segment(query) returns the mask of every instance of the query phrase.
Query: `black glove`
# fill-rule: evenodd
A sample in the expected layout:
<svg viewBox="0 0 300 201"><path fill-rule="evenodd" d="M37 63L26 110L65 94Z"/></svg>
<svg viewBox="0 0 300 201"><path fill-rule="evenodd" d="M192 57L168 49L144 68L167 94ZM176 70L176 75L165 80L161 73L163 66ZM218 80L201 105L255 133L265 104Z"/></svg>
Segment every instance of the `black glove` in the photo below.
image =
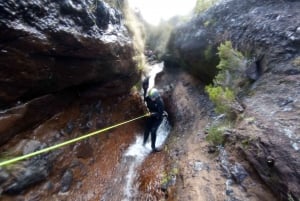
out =
<svg viewBox="0 0 300 201"><path fill-rule="evenodd" d="M158 115L158 113L156 112L152 112L151 115L151 117L157 117Z"/></svg>

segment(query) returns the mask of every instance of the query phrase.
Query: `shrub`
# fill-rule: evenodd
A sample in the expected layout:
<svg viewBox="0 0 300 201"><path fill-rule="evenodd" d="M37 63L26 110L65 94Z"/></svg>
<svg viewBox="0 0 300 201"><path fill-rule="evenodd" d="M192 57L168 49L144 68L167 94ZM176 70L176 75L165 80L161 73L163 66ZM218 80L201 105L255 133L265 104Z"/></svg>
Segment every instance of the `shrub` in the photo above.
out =
<svg viewBox="0 0 300 201"><path fill-rule="evenodd" d="M246 67L246 60L242 54L238 51L234 49L233 50L232 44L230 41L226 41L223 45L222 43L218 48L218 53L220 60L219 64L218 64L216 68L220 70L217 76L215 77L214 82L217 86L218 85L225 87L230 87L236 93L240 92L239 91L239 83L241 83L244 78L244 76L243 72L245 71Z"/></svg>
<svg viewBox="0 0 300 201"><path fill-rule="evenodd" d="M215 109L217 113L224 113L230 118L236 118L236 111L232 108L239 108L234 106L239 105L236 100L237 94L241 91L240 87L245 80L243 76L243 72L245 71L246 64L246 60L242 54L233 48L230 41L226 41L226 42L218 47L218 54L220 58L220 61L217 67L219 69L219 73L215 77L213 81L213 85L208 85L205 89L208 94L210 99L215 105Z"/></svg>
<svg viewBox="0 0 300 201"><path fill-rule="evenodd" d="M223 145L225 141L225 139L223 134L226 128L227 127L222 126L215 125L211 126L208 130L208 135L206 136L206 140L210 143L216 146L219 145Z"/></svg>
<svg viewBox="0 0 300 201"><path fill-rule="evenodd" d="M215 87L211 85L209 85L205 87L205 91L208 93L210 100L214 103L216 108L215 109L217 113L224 113L228 114L230 111L230 104L235 100L235 96L233 91L226 87L227 88L220 87L222 86L217 86Z"/></svg>

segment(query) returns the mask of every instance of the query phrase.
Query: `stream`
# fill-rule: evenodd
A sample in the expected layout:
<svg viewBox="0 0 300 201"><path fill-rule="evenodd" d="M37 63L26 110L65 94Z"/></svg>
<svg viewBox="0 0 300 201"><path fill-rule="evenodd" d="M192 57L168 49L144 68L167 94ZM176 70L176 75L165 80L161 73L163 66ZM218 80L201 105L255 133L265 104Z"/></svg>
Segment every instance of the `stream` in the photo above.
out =
<svg viewBox="0 0 300 201"><path fill-rule="evenodd" d="M109 188L101 200L102 201L109 201L113 200L118 201L116 200L128 201L135 200L139 193L138 189L139 185L138 178L138 172L137 170L146 158L151 152L152 154L151 143L149 139L144 147L143 144L143 134L137 134L135 142L131 144L125 152L124 152L120 163L116 169L114 179L111 183ZM170 125L165 117L158 129L157 134L156 147L162 147L170 131Z"/></svg>
<svg viewBox="0 0 300 201"><path fill-rule="evenodd" d="M151 138L149 137L147 142L143 147L143 133L139 134L136 134L135 142L131 144L123 154L122 158L120 163L116 169L114 178L111 182L110 187L105 194L101 200L101 201L105 201L118 200L127 201L136 200L139 194L138 169L141 165L148 155L152 153L151 144ZM168 120L164 117L162 122L157 131L156 148L162 148L162 147L166 140L170 131L170 126ZM163 70L164 66L163 62L149 66L149 89L155 86L155 78L157 74Z"/></svg>

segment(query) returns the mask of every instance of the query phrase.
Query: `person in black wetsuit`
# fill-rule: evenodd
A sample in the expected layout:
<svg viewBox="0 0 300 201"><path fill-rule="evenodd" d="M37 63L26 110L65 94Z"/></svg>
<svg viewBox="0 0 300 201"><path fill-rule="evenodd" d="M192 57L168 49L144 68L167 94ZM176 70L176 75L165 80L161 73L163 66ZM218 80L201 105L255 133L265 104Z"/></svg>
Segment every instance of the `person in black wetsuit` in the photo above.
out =
<svg viewBox="0 0 300 201"><path fill-rule="evenodd" d="M164 116L168 116L164 109L164 104L162 99L157 89L152 87L147 96L147 92L149 79L146 78L144 82L143 83L144 95L144 99L151 114L150 117L148 117L144 134L144 137L143 144L144 146L151 132L151 147L153 152L155 152L160 151L156 148L155 144L156 140L156 133L158 128L162 121Z"/></svg>

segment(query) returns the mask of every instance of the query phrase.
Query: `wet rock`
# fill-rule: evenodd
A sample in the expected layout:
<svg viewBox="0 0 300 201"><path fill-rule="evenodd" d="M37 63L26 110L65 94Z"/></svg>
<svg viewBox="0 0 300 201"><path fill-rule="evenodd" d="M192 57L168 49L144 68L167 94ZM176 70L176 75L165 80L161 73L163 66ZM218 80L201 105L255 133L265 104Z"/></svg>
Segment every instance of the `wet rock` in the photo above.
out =
<svg viewBox="0 0 300 201"><path fill-rule="evenodd" d="M231 108L236 108L237 115L242 114L243 118L236 134L254 139L247 146L242 148L247 158L262 179L280 200L288 200L288 193L293 197L300 197L299 187L300 183L299 160L299 131L300 123L298 101L300 97L299 69L293 63L299 56L299 1L288 1L257 0L245 1L232 0L221 2L204 13L194 17L191 21L175 30L171 38L169 48L173 62L179 63L189 70L196 76L205 81L211 81L214 75L214 65L209 65L209 62L215 62L216 47L222 42L226 40L232 41L234 47L243 52L249 54L253 61L252 65L245 69L244 74L251 81L249 93L241 96L238 103ZM229 177L235 177L231 171L231 164L224 161L221 165L225 175ZM256 118L251 124L245 122L247 118ZM205 59L209 52L214 54L209 60ZM268 156L272 156L273 160L268 163ZM241 90L249 90L244 85Z"/></svg>
<svg viewBox="0 0 300 201"><path fill-rule="evenodd" d="M195 163L194 161L194 167L193 168L195 172L199 172L200 171L205 170L209 171L209 166L206 164L200 161L196 161Z"/></svg>
<svg viewBox="0 0 300 201"><path fill-rule="evenodd" d="M267 161L266 161L268 165L270 168L274 166L275 162L274 158L270 156L268 156L267 159Z"/></svg>
<svg viewBox="0 0 300 201"><path fill-rule="evenodd" d="M31 153L35 151L40 147L41 147L41 143L39 141L33 140L29 140L25 145L23 149L23 155L25 155Z"/></svg>
<svg viewBox="0 0 300 201"><path fill-rule="evenodd" d="M298 49L297 42L300 37L296 37L296 33L299 27L298 12L297 8L300 3L295 1L286 1L256 0L239 2L238 0L233 0L229 1L223 1L211 8L206 12L195 16L192 20L176 29L172 34L168 48L171 55L167 59L182 65L194 75L202 80L206 82L211 82L217 72L216 67L219 61L217 53L217 48L221 42L228 40L232 41L234 47L243 52L251 55L252 58L258 58L245 72L251 80L257 80L260 75L269 70L274 71L280 69L278 64L281 63L287 68L288 61L297 55L298 51L289 51ZM287 71L291 74L299 73L296 69Z"/></svg>
<svg viewBox="0 0 300 201"><path fill-rule="evenodd" d="M16 170L14 173L14 178L10 177L3 185L4 193L11 194L18 194L20 193L28 187L32 185L42 181L46 179L50 172L51 166L51 165L48 160L49 160L47 156L39 156L28 161L26 165L21 168L20 170Z"/></svg>
<svg viewBox="0 0 300 201"><path fill-rule="evenodd" d="M259 78L261 74L261 70L259 64L259 62L258 61L250 63L246 70L245 71L247 77L251 80L255 81Z"/></svg>
<svg viewBox="0 0 300 201"><path fill-rule="evenodd" d="M241 184L248 175L248 174L242 165L238 163L236 163L231 167L230 168L230 172L232 176L236 183Z"/></svg>
<svg viewBox="0 0 300 201"><path fill-rule="evenodd" d="M0 185L9 178L10 175L9 174L6 170L1 168L0 171Z"/></svg>
<svg viewBox="0 0 300 201"><path fill-rule="evenodd" d="M74 149L73 149L76 154L77 157L80 158L89 158L93 157L93 149L90 143L86 142L81 142L77 143L74 147Z"/></svg>
<svg viewBox="0 0 300 201"><path fill-rule="evenodd" d="M138 79L139 71L133 58L134 54L133 45L128 32L122 21L122 15L120 11L111 7L102 0L97 1L91 0L80 1L68 0L57 1L41 0L33 1L5 1L0 3L0 66L0 92L0 106L7 108L9 104L22 100L28 100L43 95L72 87L80 91L84 88L104 96L127 92ZM114 86L116 90L111 90Z"/></svg>
<svg viewBox="0 0 300 201"><path fill-rule="evenodd" d="M209 147L208 145L208 153L210 153L211 154L216 152L217 150L216 146L214 146L210 145Z"/></svg>
<svg viewBox="0 0 300 201"><path fill-rule="evenodd" d="M53 183L50 181L49 181L45 183L42 188L43 188L43 190L49 191L53 189L54 187Z"/></svg>
<svg viewBox="0 0 300 201"><path fill-rule="evenodd" d="M66 129L65 127L65 131L67 134L71 134L74 129L75 126L73 122L71 121L70 120L67 124Z"/></svg>
<svg viewBox="0 0 300 201"><path fill-rule="evenodd" d="M63 174L61 181L61 187L60 192L65 192L69 191L70 188L73 180L73 175L72 171L68 170Z"/></svg>
<svg viewBox="0 0 300 201"><path fill-rule="evenodd" d="M72 94L66 93L68 94L52 95L48 95L38 98L32 100L28 102L6 110L2 110L0 114L0 145L6 142L11 138L17 133L25 129L28 129L50 118L51 117L67 105L73 97Z"/></svg>

